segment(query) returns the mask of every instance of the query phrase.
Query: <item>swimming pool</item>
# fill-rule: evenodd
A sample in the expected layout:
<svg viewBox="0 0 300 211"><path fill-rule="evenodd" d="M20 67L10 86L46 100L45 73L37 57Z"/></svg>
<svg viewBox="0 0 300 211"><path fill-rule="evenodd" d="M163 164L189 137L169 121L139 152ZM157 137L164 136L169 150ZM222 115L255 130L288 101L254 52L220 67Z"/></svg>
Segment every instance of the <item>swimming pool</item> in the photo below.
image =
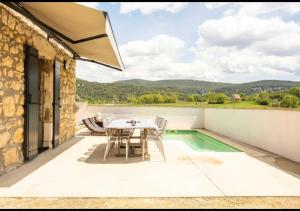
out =
<svg viewBox="0 0 300 211"><path fill-rule="evenodd" d="M201 152L212 152L210 151L217 152L239 152L241 151L237 149L209 136L197 131L191 130L167 130L164 136L164 140L170 141L174 140L178 141L178 140L183 142L188 145L188 146L194 150Z"/></svg>

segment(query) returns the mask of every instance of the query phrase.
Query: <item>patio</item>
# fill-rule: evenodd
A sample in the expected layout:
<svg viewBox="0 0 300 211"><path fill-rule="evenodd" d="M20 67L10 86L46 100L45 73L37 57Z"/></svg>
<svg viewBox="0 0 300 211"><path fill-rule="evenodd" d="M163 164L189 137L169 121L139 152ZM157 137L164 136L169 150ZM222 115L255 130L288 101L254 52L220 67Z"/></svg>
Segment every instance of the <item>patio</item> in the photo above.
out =
<svg viewBox="0 0 300 211"><path fill-rule="evenodd" d="M128 162L122 157L116 157L110 154L104 163L103 156L106 144L106 137L92 136L86 136L85 132L80 131L71 141L65 143L53 150L42 153L36 159L5 175L0 178L0 197L7 197L165 197L246 196L300 196L300 182L299 165L290 161L280 162L284 165L278 165L280 157L245 145L241 145L223 137L217 136L205 130L200 131L214 136L221 140L241 149L245 152L223 153L198 153L193 151L181 142L174 141L164 141L167 162L163 162L162 157L155 147L149 146L150 159L142 161L141 157L129 157ZM293 172L289 172L292 168Z"/></svg>

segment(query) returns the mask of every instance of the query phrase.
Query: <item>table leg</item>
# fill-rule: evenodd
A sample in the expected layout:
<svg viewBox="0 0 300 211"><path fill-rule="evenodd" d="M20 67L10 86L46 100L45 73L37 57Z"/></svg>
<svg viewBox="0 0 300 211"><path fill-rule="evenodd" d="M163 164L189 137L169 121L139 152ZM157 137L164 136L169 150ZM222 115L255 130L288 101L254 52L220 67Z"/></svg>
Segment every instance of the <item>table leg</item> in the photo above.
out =
<svg viewBox="0 0 300 211"><path fill-rule="evenodd" d="M145 152L148 157L148 148L147 135L148 131L146 127L144 131L144 137L145 135L144 139L145 137Z"/></svg>

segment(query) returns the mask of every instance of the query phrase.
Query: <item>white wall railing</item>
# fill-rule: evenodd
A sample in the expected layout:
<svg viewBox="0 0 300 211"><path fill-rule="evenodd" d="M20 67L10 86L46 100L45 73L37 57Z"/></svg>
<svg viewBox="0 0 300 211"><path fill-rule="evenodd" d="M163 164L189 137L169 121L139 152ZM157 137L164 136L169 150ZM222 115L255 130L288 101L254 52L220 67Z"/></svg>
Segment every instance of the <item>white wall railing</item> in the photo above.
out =
<svg viewBox="0 0 300 211"><path fill-rule="evenodd" d="M300 111L276 110L241 109L205 109L205 116L203 124L203 128L228 137L241 142L264 149L300 163Z"/></svg>
<svg viewBox="0 0 300 211"><path fill-rule="evenodd" d="M125 118L129 116L136 116L141 119L148 118L155 119L157 115L162 117L168 120L168 129L180 129L203 128L203 110L196 108L190 108L168 107L148 107L114 106L87 106L83 112L81 111L80 115L77 115L77 123L80 123L82 119L87 117L94 116L98 111L104 115L108 115L112 114L116 118Z"/></svg>
<svg viewBox="0 0 300 211"><path fill-rule="evenodd" d="M98 112L105 114L113 114L117 118L121 118L127 116L136 116L141 119L144 118L150 118L155 119L156 115L162 116L168 120L168 129L188 129L203 128L237 141L261 148L300 163L300 111L280 110L239 109L200 108L166 107L161 107L143 106L139 107L129 106L86 106L84 111L79 111L76 122L80 123L82 118L93 116Z"/></svg>

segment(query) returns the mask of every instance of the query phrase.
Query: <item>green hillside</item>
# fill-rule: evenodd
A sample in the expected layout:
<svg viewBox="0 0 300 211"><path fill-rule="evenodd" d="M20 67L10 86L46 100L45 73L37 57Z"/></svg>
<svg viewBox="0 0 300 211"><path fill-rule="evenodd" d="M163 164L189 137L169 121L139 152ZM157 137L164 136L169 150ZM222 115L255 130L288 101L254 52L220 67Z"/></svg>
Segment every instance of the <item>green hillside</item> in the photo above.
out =
<svg viewBox="0 0 300 211"><path fill-rule="evenodd" d="M246 95L249 95L263 91L274 91L286 89L296 86L300 86L300 82L276 80L265 80L238 84L191 80L165 80L153 81L136 79L130 80L119 81L111 83L102 83L86 81L78 78L76 83L77 87L77 99L100 103L126 102L128 97L136 97L150 93L156 93L164 95L170 95L175 94L180 100L184 100L188 95L195 94L201 94L206 93L209 91L222 92L229 96L234 93L238 93Z"/></svg>
<svg viewBox="0 0 300 211"><path fill-rule="evenodd" d="M163 80L153 81L137 79L133 79L131 80L127 80L114 82L113 84L120 84L145 86L158 87L169 87L186 88L190 88L207 89L220 88L224 86L229 86L233 84L227 83L211 82L207 81L191 80Z"/></svg>

